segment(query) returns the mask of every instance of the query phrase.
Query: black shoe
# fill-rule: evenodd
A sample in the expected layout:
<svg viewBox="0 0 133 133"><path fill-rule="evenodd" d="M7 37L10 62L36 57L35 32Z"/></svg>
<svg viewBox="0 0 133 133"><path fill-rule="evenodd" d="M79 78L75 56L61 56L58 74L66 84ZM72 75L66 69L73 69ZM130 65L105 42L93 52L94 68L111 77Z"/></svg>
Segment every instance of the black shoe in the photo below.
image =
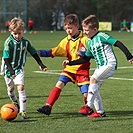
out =
<svg viewBox="0 0 133 133"><path fill-rule="evenodd" d="M48 106L44 106L42 107L37 109L37 111L44 114L49 115L51 114L51 108Z"/></svg>
<svg viewBox="0 0 133 133"><path fill-rule="evenodd" d="M106 113L104 111L101 115L101 117L106 117Z"/></svg>
<svg viewBox="0 0 133 133"><path fill-rule="evenodd" d="M88 115L92 115L91 114L95 112L93 111L95 110L91 109L90 110L88 113Z"/></svg>

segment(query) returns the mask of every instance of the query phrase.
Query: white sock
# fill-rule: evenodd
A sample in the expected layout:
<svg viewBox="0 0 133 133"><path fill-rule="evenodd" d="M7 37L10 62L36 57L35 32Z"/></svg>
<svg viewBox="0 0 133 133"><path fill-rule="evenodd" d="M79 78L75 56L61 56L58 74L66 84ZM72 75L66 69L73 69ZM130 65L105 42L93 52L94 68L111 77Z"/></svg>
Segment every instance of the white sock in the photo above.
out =
<svg viewBox="0 0 133 133"><path fill-rule="evenodd" d="M102 100L100 95L98 91L94 101L94 104L96 111L97 112L101 114L105 111L104 110L102 103Z"/></svg>
<svg viewBox="0 0 133 133"><path fill-rule="evenodd" d="M17 100L17 99L16 95L14 91L10 92L11 91L7 91L8 95L11 100L11 101L16 102Z"/></svg>
<svg viewBox="0 0 133 133"><path fill-rule="evenodd" d="M21 91L18 91L19 95L20 108L20 112L25 111L26 111L26 95L25 90Z"/></svg>
<svg viewBox="0 0 133 133"><path fill-rule="evenodd" d="M92 108L94 104L94 100L98 92L98 85L96 84L90 84L89 87L87 99L87 105L91 108Z"/></svg>

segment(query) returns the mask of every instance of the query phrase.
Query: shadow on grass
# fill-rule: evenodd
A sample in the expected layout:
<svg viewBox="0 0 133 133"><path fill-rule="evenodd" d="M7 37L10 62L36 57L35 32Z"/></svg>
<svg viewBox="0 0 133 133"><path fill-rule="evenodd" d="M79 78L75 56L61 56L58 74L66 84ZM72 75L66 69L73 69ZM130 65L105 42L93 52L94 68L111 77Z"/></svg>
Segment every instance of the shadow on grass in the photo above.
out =
<svg viewBox="0 0 133 133"><path fill-rule="evenodd" d="M37 112L30 112L27 114L34 115L32 118L31 115L28 119L22 120L16 120L16 119L10 122L12 123L27 122L29 123L38 121L40 118L43 119L54 119L52 120L57 119L55 120L62 119L73 119L81 117L86 117L86 119L90 119L85 115L82 115L77 112L66 112L54 113L54 112L50 114L52 115L47 116L49 115L42 114L36 111ZM110 111L106 112L107 116L106 117L98 118L93 118L89 120L92 120L92 122L103 121L121 120L132 120L133 118L133 111Z"/></svg>
<svg viewBox="0 0 133 133"><path fill-rule="evenodd" d="M38 120L31 120L29 117L28 119L22 120L18 120L8 121L12 123L25 122L29 122L27 123L31 122L34 122Z"/></svg>
<svg viewBox="0 0 133 133"><path fill-rule="evenodd" d="M7 97L0 97L0 100L5 99L9 99L8 95Z"/></svg>
<svg viewBox="0 0 133 133"><path fill-rule="evenodd" d="M121 121L126 120L133 120L133 111L107 111L106 113L106 117L102 117L100 120L100 118L96 118L92 119L94 121L92 122L102 121L106 121L119 120L123 120Z"/></svg>
<svg viewBox="0 0 133 133"><path fill-rule="evenodd" d="M37 95L39 96L35 95L36 96L31 95L33 96L27 96L27 98L39 98L44 97L48 97L50 95L42 95L44 96ZM73 97L77 96L72 94L70 95L61 95L61 97L72 97L75 96Z"/></svg>
<svg viewBox="0 0 133 133"><path fill-rule="evenodd" d="M57 119L71 118L81 117L84 117L83 115L82 115L77 112L67 112L55 113L51 113L49 116L38 112L37 111L35 112L29 112L29 114L34 114L38 115L31 118L44 118ZM86 115L85 118L86 117L87 117Z"/></svg>
<svg viewBox="0 0 133 133"><path fill-rule="evenodd" d="M109 111L107 112L106 113L106 117L98 118L94 118L91 120L102 121L115 120L117 119L122 120L126 119L124 120L129 119L133 119L133 111ZM77 112L66 112L54 113L54 112L49 115L50 116L43 114L42 114L36 111L37 112L29 112L29 114L36 114L38 115L31 118L44 118L57 119L72 118L83 117L87 117L87 115L82 115Z"/></svg>
<svg viewBox="0 0 133 133"><path fill-rule="evenodd" d="M52 113L53 115L52 119L58 119L71 118L83 117L87 117L87 115L82 115L77 112L63 112L61 113Z"/></svg>
<svg viewBox="0 0 133 133"><path fill-rule="evenodd" d="M110 111L106 112L107 115L112 116L118 117L117 116L119 117L120 116L131 116L129 115L133 116L133 111Z"/></svg>

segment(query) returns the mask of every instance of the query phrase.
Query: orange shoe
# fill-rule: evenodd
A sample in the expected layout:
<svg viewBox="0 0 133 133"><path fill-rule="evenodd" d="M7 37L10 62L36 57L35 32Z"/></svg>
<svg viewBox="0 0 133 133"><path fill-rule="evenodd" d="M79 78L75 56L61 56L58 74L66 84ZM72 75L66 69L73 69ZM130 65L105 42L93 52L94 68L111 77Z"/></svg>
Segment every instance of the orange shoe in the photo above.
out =
<svg viewBox="0 0 133 133"><path fill-rule="evenodd" d="M88 115L88 114L90 111L91 110L89 106L88 105L84 105L86 106L81 107L79 111L80 114L84 115Z"/></svg>
<svg viewBox="0 0 133 133"><path fill-rule="evenodd" d="M90 118L94 118L101 117L105 117L106 115L106 113L105 112L101 113L103 114L95 112L93 113L87 117Z"/></svg>

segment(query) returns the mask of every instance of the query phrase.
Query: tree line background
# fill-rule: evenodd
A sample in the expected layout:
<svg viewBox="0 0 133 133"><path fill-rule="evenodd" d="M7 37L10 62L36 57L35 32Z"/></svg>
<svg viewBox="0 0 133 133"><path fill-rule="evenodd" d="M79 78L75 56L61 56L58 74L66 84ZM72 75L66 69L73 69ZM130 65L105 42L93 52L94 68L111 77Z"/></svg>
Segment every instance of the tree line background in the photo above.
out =
<svg viewBox="0 0 133 133"><path fill-rule="evenodd" d="M123 19L127 19L129 26L131 21L133 21L133 0L0 0L0 27L1 29L5 27L4 25L5 21L10 20L14 17L19 17L23 19L25 23L25 24L27 28L27 23L29 18L32 18L35 24L34 25L34 29L41 30L49 30L51 29L52 17L52 13L55 12L56 14L56 19L58 22L59 15L60 17L60 12L63 12L65 16L68 14L72 13L76 13L79 17L80 22L86 17L91 14L95 14L99 19L99 21L112 22L113 26L113 30L118 30L120 27L120 23Z"/></svg>

